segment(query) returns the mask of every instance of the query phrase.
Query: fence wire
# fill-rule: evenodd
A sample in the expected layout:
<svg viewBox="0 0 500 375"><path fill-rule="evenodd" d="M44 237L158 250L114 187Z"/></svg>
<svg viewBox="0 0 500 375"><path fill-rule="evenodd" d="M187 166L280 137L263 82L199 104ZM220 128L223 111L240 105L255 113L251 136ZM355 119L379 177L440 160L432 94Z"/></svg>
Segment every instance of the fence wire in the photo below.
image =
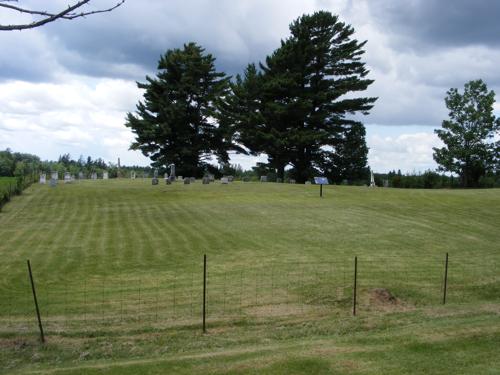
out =
<svg viewBox="0 0 500 375"><path fill-rule="evenodd" d="M77 280L37 278L36 265L33 265L37 295L44 328L47 334L76 334L149 328L153 329L179 325L200 325L203 311L203 265L199 263L191 267L173 267L161 272L132 272L128 275L87 275ZM347 316L352 313L354 297L354 260L346 258L338 261L304 262L260 262L251 266L227 266L208 261L206 285L206 318L209 323L221 320L274 318L292 315L309 315L314 312ZM358 258L356 292L357 314L368 314L379 311L415 308L442 304L445 278L445 257L374 256ZM467 303L500 302L499 256L478 256L449 257L446 302L454 304ZM0 290L0 333L10 335L33 333L37 328L32 291L27 277L25 282Z"/></svg>

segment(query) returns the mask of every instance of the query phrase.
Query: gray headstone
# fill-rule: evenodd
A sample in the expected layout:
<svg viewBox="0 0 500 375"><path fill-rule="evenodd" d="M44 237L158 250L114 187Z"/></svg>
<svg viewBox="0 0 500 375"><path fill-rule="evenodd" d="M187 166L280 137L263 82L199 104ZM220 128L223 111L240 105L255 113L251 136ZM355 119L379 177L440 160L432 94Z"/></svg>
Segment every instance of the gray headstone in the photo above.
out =
<svg viewBox="0 0 500 375"><path fill-rule="evenodd" d="M195 177L190 177L190 181L191 183L195 183L196 179Z"/></svg>
<svg viewBox="0 0 500 375"><path fill-rule="evenodd" d="M103 172L103 179L105 180L109 179L109 173L107 172Z"/></svg>
<svg viewBox="0 0 500 375"><path fill-rule="evenodd" d="M282 183L283 182L281 178L277 178L276 181L276 183Z"/></svg>
<svg viewBox="0 0 500 375"><path fill-rule="evenodd" d="M64 177L64 183L71 183L71 174L69 172L65 172Z"/></svg>
<svg viewBox="0 0 500 375"><path fill-rule="evenodd" d="M296 182L296 180L294 179L290 179L289 182L291 184L295 184Z"/></svg>
<svg viewBox="0 0 500 375"><path fill-rule="evenodd" d="M267 176L261 176L260 178L260 182L267 182Z"/></svg>
<svg viewBox="0 0 500 375"><path fill-rule="evenodd" d="M78 174L78 178L80 179L84 179L84 176L83 172L79 172Z"/></svg>
<svg viewBox="0 0 500 375"><path fill-rule="evenodd" d="M212 174L210 174L208 175L210 182L214 182L215 180L215 176Z"/></svg>
<svg viewBox="0 0 500 375"><path fill-rule="evenodd" d="M59 179L58 172L52 172L51 175L51 179L57 180Z"/></svg>
<svg viewBox="0 0 500 375"><path fill-rule="evenodd" d="M186 177L187 178L183 178L185 179L183 180L185 185L188 184L192 183L191 182L190 178Z"/></svg>
<svg viewBox="0 0 500 375"><path fill-rule="evenodd" d="M230 176L232 175L228 176L227 177L229 182L233 182L234 178L234 176Z"/></svg>
<svg viewBox="0 0 500 375"><path fill-rule="evenodd" d="M56 187L58 182L59 181L53 178L51 178L50 181L50 186L52 187Z"/></svg>
<svg viewBox="0 0 500 375"><path fill-rule="evenodd" d="M250 178L246 176L242 178L242 181L245 182L249 182L250 180Z"/></svg>
<svg viewBox="0 0 500 375"><path fill-rule="evenodd" d="M168 177L165 181L167 185L171 185L172 183L171 179L169 178Z"/></svg>
<svg viewBox="0 0 500 375"><path fill-rule="evenodd" d="M229 182L228 178L226 177L222 177L221 180L221 184L228 184Z"/></svg>
<svg viewBox="0 0 500 375"><path fill-rule="evenodd" d="M158 182L158 178L154 177L152 180L152 185L158 185L159 181Z"/></svg>
<svg viewBox="0 0 500 375"><path fill-rule="evenodd" d="M172 182L173 181L175 180L175 164L171 163L173 164L168 165L167 168L170 167L170 176L169 176Z"/></svg>
<svg viewBox="0 0 500 375"><path fill-rule="evenodd" d="M136 179L136 174L133 170L133 172L131 172L131 179Z"/></svg>
<svg viewBox="0 0 500 375"><path fill-rule="evenodd" d="M205 184L209 184L210 182L210 178L208 176L204 176L202 180L202 183Z"/></svg>
<svg viewBox="0 0 500 375"><path fill-rule="evenodd" d="M91 175L91 179L93 180L97 180L97 173L93 172Z"/></svg>
<svg viewBox="0 0 500 375"><path fill-rule="evenodd" d="M39 183L42 184L46 184L46 175L47 174L44 173L40 174L40 178Z"/></svg>

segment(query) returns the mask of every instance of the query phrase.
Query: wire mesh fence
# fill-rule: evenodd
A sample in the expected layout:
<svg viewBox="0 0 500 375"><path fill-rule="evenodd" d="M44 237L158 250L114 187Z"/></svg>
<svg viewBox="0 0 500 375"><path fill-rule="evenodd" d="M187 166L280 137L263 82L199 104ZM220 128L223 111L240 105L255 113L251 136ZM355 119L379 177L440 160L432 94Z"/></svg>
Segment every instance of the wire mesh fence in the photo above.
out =
<svg viewBox="0 0 500 375"><path fill-rule="evenodd" d="M316 262L257 262L233 266L208 260L205 282L205 317L208 324L221 320L273 318L294 315L310 316L313 312L346 316L352 314L355 306L357 314L369 314L378 311L424 307L442 304L446 290L446 303L465 303L500 302L500 288L499 259L497 255L477 257L469 256L456 257L450 256L447 277L445 256L358 257L356 271L353 258ZM37 277L36 263L33 267L37 297L44 329L47 334L93 334L99 332L163 328L179 325L201 326L203 315L204 274L202 261L191 266L171 267L163 271L119 273L100 275L91 274L75 279ZM7 335L34 333L37 327L33 295L27 275L26 281L0 291L0 333Z"/></svg>

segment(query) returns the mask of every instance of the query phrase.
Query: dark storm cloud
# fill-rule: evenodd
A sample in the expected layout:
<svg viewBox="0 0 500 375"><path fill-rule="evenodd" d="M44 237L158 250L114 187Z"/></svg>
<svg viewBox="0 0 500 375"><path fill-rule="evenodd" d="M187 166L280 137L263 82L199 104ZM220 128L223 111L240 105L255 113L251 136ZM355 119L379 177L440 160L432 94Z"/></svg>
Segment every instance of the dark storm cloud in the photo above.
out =
<svg viewBox="0 0 500 375"><path fill-rule="evenodd" d="M187 1L182 3L158 1L136 2L129 0L124 6L105 16L96 16L81 20L54 23L40 30L49 42L56 47L57 60L60 65L73 73L99 77L117 77L129 79L144 79L144 72L154 72L159 58L169 49L182 48L183 44L194 41L201 45L216 57L217 68L231 75L241 73L247 63L260 61L275 48L279 46L279 40L286 37L288 24L299 12L288 20L281 21L281 35L272 32L273 15L277 13L267 6L268 14L260 14L256 6L246 5L228 1Z"/></svg>
<svg viewBox="0 0 500 375"><path fill-rule="evenodd" d="M373 0L368 2L375 20L385 28L405 38L417 42L418 46L457 47L479 45L498 47L500 43L500 24L499 20L500 12L500 1L494 0L455 0L451 1L435 0L420 0L412 1L390 0Z"/></svg>

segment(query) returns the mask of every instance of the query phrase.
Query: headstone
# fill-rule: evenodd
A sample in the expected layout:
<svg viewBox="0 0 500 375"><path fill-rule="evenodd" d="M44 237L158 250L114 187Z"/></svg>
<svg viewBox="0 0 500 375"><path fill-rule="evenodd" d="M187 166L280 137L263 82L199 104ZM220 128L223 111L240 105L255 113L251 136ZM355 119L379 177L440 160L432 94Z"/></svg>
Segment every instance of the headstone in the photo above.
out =
<svg viewBox="0 0 500 375"><path fill-rule="evenodd" d="M154 169L153 176L153 178L156 178L157 180L158 176L158 169Z"/></svg>
<svg viewBox="0 0 500 375"><path fill-rule="evenodd" d="M171 179L169 178L168 177L165 181L167 185L171 185L172 183Z"/></svg>
<svg viewBox="0 0 500 375"><path fill-rule="evenodd" d="M71 183L71 174L69 172L65 172L64 175L64 183Z"/></svg>
<svg viewBox="0 0 500 375"><path fill-rule="evenodd" d="M84 179L84 175L83 172L80 171L78 175L78 178L81 179L79 180Z"/></svg>
<svg viewBox="0 0 500 375"><path fill-rule="evenodd" d="M105 180L109 179L109 175L108 172L103 172L103 179Z"/></svg>
<svg viewBox="0 0 500 375"><path fill-rule="evenodd" d="M373 171L371 171L371 174L370 187L376 187L374 178Z"/></svg>
<svg viewBox="0 0 500 375"><path fill-rule="evenodd" d="M282 179L281 178L277 178L276 181L276 183L282 183Z"/></svg>
<svg viewBox="0 0 500 375"><path fill-rule="evenodd" d="M168 173L164 173L164 178L165 180L169 179L169 177Z"/></svg>
<svg viewBox="0 0 500 375"><path fill-rule="evenodd" d="M167 168L170 168L170 174L169 176L171 181L173 182L175 179L175 164L171 163L173 164L168 165Z"/></svg>
<svg viewBox="0 0 500 375"><path fill-rule="evenodd" d="M260 182L267 182L267 176L261 176L260 178Z"/></svg>
<svg viewBox="0 0 500 375"><path fill-rule="evenodd" d="M231 176L227 176L229 182L233 182L234 178L234 177L230 175Z"/></svg>
<svg viewBox="0 0 500 375"><path fill-rule="evenodd" d="M52 187L56 187L58 182L58 180L53 178L51 178L50 181L50 186Z"/></svg>
<svg viewBox="0 0 500 375"><path fill-rule="evenodd" d="M383 184L383 185L385 188L389 187L389 181L388 179L384 179Z"/></svg>
<svg viewBox="0 0 500 375"><path fill-rule="evenodd" d="M58 174L58 172L52 172L51 175L51 179L53 179L57 181L59 179Z"/></svg>
<svg viewBox="0 0 500 375"><path fill-rule="evenodd" d="M190 181L191 183L195 183L196 179L195 177L190 177Z"/></svg>
<svg viewBox="0 0 500 375"><path fill-rule="evenodd" d="M222 177L221 180L221 184L228 184L229 182L228 177Z"/></svg>
<svg viewBox="0 0 500 375"><path fill-rule="evenodd" d="M290 179L289 182L291 184L295 184L296 182L296 180L294 179Z"/></svg>
<svg viewBox="0 0 500 375"><path fill-rule="evenodd" d="M182 181L184 180L183 177L184 176L179 176L178 175L177 180Z"/></svg>
<svg viewBox="0 0 500 375"><path fill-rule="evenodd" d="M184 177L184 181L183 179L185 185L189 184L191 183L191 179L187 177L185 179Z"/></svg>
<svg viewBox="0 0 500 375"><path fill-rule="evenodd" d="M210 182L214 182L215 180L215 176L212 174L210 174L208 175Z"/></svg>
<svg viewBox="0 0 500 375"><path fill-rule="evenodd" d="M246 176L242 178L242 181L245 182L249 182L250 180L251 179L247 176Z"/></svg>
<svg viewBox="0 0 500 375"><path fill-rule="evenodd" d="M210 180L208 176L204 176L202 180L202 184L209 184L210 182Z"/></svg>
<svg viewBox="0 0 500 375"><path fill-rule="evenodd" d="M133 171L131 173L131 179L135 180L136 178L136 173L137 172Z"/></svg>
<svg viewBox="0 0 500 375"><path fill-rule="evenodd" d="M311 185L311 182L310 181L306 181L305 184L306 185Z"/></svg>
<svg viewBox="0 0 500 375"><path fill-rule="evenodd" d="M152 180L152 185L158 185L159 181L158 182L158 178L154 177Z"/></svg>
<svg viewBox="0 0 500 375"><path fill-rule="evenodd" d="M40 178L39 183L42 184L46 184L46 175L47 174L44 173L40 174Z"/></svg>
<svg viewBox="0 0 500 375"><path fill-rule="evenodd" d="M93 180L97 180L97 173L95 172L94 171L91 175L91 179Z"/></svg>

